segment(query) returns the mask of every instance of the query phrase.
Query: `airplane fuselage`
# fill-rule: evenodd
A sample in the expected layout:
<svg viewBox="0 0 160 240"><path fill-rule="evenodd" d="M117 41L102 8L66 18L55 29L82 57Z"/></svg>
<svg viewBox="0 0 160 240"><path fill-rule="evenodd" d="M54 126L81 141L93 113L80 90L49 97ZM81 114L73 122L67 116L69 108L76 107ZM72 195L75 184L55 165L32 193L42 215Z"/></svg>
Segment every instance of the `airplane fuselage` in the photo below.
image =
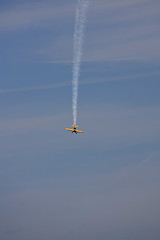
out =
<svg viewBox="0 0 160 240"><path fill-rule="evenodd" d="M73 134L73 132L77 134L76 128L74 127L72 132Z"/></svg>

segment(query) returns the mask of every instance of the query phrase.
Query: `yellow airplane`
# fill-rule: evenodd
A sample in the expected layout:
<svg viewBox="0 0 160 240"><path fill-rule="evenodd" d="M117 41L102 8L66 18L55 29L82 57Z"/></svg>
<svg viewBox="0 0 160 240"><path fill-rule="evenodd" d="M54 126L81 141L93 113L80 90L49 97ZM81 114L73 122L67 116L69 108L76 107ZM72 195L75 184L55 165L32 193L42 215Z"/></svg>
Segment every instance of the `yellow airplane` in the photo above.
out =
<svg viewBox="0 0 160 240"><path fill-rule="evenodd" d="M71 131L73 134L73 132L77 134L78 133L83 133L85 132L75 129L79 126L73 125L72 124L73 128L73 129L66 128L66 130Z"/></svg>

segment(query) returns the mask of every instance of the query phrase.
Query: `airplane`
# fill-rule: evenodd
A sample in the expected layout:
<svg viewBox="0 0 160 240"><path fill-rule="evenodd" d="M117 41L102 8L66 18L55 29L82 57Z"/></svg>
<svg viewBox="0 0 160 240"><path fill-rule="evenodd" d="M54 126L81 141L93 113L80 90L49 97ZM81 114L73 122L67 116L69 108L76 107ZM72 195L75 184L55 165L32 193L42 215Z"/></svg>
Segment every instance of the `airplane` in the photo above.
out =
<svg viewBox="0 0 160 240"><path fill-rule="evenodd" d="M73 133L74 131L75 134L79 133L83 133L85 132L75 129L79 126L73 125L72 124L73 128L73 129L66 128L66 130L71 131Z"/></svg>

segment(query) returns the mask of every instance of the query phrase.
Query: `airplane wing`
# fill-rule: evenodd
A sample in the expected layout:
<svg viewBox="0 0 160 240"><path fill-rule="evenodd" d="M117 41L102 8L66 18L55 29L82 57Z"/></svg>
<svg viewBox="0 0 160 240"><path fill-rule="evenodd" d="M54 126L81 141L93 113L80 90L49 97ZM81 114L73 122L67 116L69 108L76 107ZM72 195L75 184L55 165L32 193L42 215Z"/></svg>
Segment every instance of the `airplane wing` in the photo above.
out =
<svg viewBox="0 0 160 240"><path fill-rule="evenodd" d="M77 131L75 132L84 133L84 131L76 130Z"/></svg>
<svg viewBox="0 0 160 240"><path fill-rule="evenodd" d="M66 128L66 130L71 131L73 131L73 129Z"/></svg>

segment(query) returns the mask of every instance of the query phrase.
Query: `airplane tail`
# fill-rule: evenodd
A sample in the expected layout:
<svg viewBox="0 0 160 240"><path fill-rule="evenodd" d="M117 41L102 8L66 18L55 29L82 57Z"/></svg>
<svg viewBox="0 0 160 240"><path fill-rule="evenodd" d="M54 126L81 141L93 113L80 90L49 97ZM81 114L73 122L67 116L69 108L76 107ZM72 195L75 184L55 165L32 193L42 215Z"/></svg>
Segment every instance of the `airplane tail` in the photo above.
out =
<svg viewBox="0 0 160 240"><path fill-rule="evenodd" d="M71 125L76 128L77 127L79 127L75 125Z"/></svg>

